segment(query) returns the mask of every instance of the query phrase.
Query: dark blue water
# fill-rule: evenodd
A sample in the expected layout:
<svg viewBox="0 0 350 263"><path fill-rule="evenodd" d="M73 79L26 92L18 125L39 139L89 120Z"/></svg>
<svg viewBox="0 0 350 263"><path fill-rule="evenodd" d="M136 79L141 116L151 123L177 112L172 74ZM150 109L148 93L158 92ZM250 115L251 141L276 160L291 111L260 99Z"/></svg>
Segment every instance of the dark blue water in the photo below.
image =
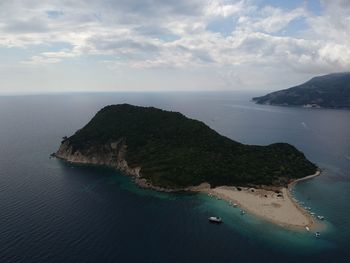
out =
<svg viewBox="0 0 350 263"><path fill-rule="evenodd" d="M350 228L348 224L350 215L350 111L288 108L255 105L248 100L258 94L232 93L138 93L80 94L0 97L0 262L257 262L277 262L295 262L299 260L311 262L347 262L350 255ZM326 216L327 227L318 241L310 234L289 231L248 215L243 217L225 202L211 199L204 195L186 194L167 194L138 189L128 178L111 169L91 166L74 166L48 156L58 148L62 136L70 135L89 121L98 109L106 105L126 102L139 105L151 105L165 109L179 111L190 117L202 120L222 134L244 143L262 145L280 141L292 143L305 153L307 157L323 169L322 176L297 185L295 192L297 198L306 202L317 213ZM208 224L207 217L214 214L222 216L225 224L218 226Z"/></svg>

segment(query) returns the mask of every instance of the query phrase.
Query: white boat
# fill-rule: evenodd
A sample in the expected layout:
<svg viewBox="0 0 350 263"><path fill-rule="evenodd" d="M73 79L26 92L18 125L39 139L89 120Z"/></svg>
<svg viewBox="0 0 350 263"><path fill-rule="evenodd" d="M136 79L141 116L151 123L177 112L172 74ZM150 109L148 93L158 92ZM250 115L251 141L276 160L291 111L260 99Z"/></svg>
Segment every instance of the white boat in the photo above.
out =
<svg viewBox="0 0 350 263"><path fill-rule="evenodd" d="M213 217L210 217L207 219L211 222L216 223L222 223L222 219L219 217L211 216Z"/></svg>
<svg viewBox="0 0 350 263"><path fill-rule="evenodd" d="M243 210L241 210L240 214L241 212L241 215L244 215L246 212Z"/></svg>
<svg viewBox="0 0 350 263"><path fill-rule="evenodd" d="M316 232L315 235L316 238L320 238L320 232Z"/></svg>
<svg viewBox="0 0 350 263"><path fill-rule="evenodd" d="M239 205L235 203L234 202L233 207L237 207Z"/></svg>
<svg viewBox="0 0 350 263"><path fill-rule="evenodd" d="M305 228L309 233L310 229L307 225Z"/></svg>
<svg viewBox="0 0 350 263"><path fill-rule="evenodd" d="M320 220L324 220L324 216L320 216L320 215L316 217Z"/></svg>

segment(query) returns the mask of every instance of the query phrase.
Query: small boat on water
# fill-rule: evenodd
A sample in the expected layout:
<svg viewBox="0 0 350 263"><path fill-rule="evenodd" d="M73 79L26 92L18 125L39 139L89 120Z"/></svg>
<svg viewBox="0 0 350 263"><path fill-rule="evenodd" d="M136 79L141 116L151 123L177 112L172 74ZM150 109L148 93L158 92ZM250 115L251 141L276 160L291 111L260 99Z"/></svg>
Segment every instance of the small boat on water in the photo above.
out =
<svg viewBox="0 0 350 263"><path fill-rule="evenodd" d="M241 210L240 214L241 212L241 215L244 215L246 212L243 210Z"/></svg>
<svg viewBox="0 0 350 263"><path fill-rule="evenodd" d="M319 215L319 216L316 217L320 220L324 220L325 219L324 216Z"/></svg>
<svg viewBox="0 0 350 263"><path fill-rule="evenodd" d="M213 223L222 223L222 219L219 217L211 216L213 217L209 217L208 220Z"/></svg>
<svg viewBox="0 0 350 263"><path fill-rule="evenodd" d="M320 232L316 232L315 235L316 238L320 238Z"/></svg>
<svg viewBox="0 0 350 263"><path fill-rule="evenodd" d="M237 207L239 205L235 203L234 202L233 207Z"/></svg>
<svg viewBox="0 0 350 263"><path fill-rule="evenodd" d="M305 228L309 233L310 229L307 225Z"/></svg>

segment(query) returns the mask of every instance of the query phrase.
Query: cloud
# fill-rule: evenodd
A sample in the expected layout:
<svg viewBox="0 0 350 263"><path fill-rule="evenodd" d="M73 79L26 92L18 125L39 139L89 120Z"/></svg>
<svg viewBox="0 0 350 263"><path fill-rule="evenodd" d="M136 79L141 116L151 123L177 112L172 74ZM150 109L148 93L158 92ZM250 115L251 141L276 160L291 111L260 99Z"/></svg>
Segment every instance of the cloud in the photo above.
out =
<svg viewBox="0 0 350 263"><path fill-rule="evenodd" d="M272 33L277 32L283 29L290 23L294 20L302 18L307 16L307 12L303 8L299 8L289 11L284 11L279 8L272 7L268 6L261 11L262 16L255 18L256 22L253 22L252 27L257 30L261 30L268 33Z"/></svg>
<svg viewBox="0 0 350 263"><path fill-rule="evenodd" d="M260 7L257 0L142 0L104 0L100 1L88 0L54 0L50 1L28 0L0 1L0 48L19 48L25 50L33 50L20 62L29 66L35 66L64 63L67 59L78 59L82 57L100 57L99 62L109 68L146 69L170 68L177 69L213 69L213 71L224 71L220 78L227 76L228 80L235 79L237 83L250 83L247 71L255 72L260 69L266 71L278 72L282 69L297 74L317 74L332 71L342 71L350 68L350 3L344 0L321 1L323 10L322 15L315 15L303 5L291 10L282 7L265 5ZM289 26L298 21L303 21L306 28L292 34L284 33ZM223 21L230 27L224 32L218 29ZM58 43L64 44L70 48L53 49ZM210 27L214 21L216 27Z"/></svg>
<svg viewBox="0 0 350 263"><path fill-rule="evenodd" d="M222 1L210 1L208 5L206 6L205 10L205 14L209 16L217 16L228 17L242 12L247 6L246 6L244 1L243 0L233 3L229 3Z"/></svg>
<svg viewBox="0 0 350 263"><path fill-rule="evenodd" d="M38 19L33 18L31 21L24 20L18 19L14 20L10 23L3 26L3 30L6 32L11 32L11 34L15 34L32 33L36 32L39 33L46 32L50 29L43 23Z"/></svg>
<svg viewBox="0 0 350 263"><path fill-rule="evenodd" d="M39 56L34 56L29 59L30 60L21 61L22 64L31 65L43 65L59 63L61 60L62 59L53 57Z"/></svg>

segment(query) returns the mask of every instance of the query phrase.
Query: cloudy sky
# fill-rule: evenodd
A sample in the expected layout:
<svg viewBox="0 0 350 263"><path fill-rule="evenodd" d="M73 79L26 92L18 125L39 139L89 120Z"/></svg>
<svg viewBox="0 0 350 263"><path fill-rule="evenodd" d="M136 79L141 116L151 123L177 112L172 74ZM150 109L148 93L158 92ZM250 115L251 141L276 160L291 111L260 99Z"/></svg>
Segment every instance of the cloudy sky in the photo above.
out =
<svg viewBox="0 0 350 263"><path fill-rule="evenodd" d="M350 71L350 0L156 0L0 0L0 75L1 79L0 92L100 91L141 90L273 90L289 87L304 81L313 76L338 71Z"/></svg>

